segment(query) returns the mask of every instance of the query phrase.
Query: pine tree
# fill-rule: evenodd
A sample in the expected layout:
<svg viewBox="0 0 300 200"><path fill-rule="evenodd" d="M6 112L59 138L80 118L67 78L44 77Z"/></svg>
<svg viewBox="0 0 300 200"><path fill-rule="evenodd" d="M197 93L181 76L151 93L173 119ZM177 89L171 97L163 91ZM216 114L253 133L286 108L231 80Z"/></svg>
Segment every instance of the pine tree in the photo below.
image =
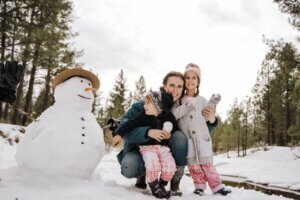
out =
<svg viewBox="0 0 300 200"><path fill-rule="evenodd" d="M126 100L125 101L125 110L128 110L134 102L134 97L132 91L130 91L128 96Z"/></svg>
<svg viewBox="0 0 300 200"><path fill-rule="evenodd" d="M45 64L44 59L54 58L52 62L49 63L53 65L47 65L48 69L58 65L54 60L60 57L59 51L65 47L63 41L69 38L72 34L68 33L70 32L69 24L71 21L72 3L68 0L63 0L47 1L43 0L36 2L37 6L36 8L37 14L35 18L35 23L38 28L33 28L31 35L33 42L33 48L32 65L30 73L30 79L26 96L26 99L24 111L30 113L30 110L35 81L35 77L37 72L42 65ZM49 87L50 86L46 85L46 90L48 90L44 98L47 105L48 99ZM22 124L25 125L27 122L27 117L23 116ZM57 44L54 46L57 48L52 48L53 44Z"/></svg>
<svg viewBox="0 0 300 200"><path fill-rule="evenodd" d="M295 115L296 115L294 124L289 127L288 132L289 136L291 136L293 140L293 144L297 144L297 141L299 141L300 135L300 71L299 68L295 75L295 86L291 98L292 96L292 101L296 108L295 109ZM297 140L294 141L294 137L297 137Z"/></svg>
<svg viewBox="0 0 300 200"><path fill-rule="evenodd" d="M131 90L127 99L128 99L126 103L126 110L134 103L138 101L140 101L144 99L146 95L147 91L146 92L146 87L145 80L143 76L140 76L139 80L135 82L135 89L132 95Z"/></svg>
<svg viewBox="0 0 300 200"><path fill-rule="evenodd" d="M119 118L123 117L123 116L125 112L125 97L127 89L126 88L126 79L123 70L121 70L116 79L115 82L114 86L110 94L108 106L106 110L106 116L118 119Z"/></svg>
<svg viewBox="0 0 300 200"><path fill-rule="evenodd" d="M222 136L221 134L220 139L219 145L222 151L223 151L227 152L227 156L229 159L229 151L235 147L235 144L233 142L235 139L234 130L232 124L229 124L228 121L225 121L222 132Z"/></svg>
<svg viewBox="0 0 300 200"><path fill-rule="evenodd" d="M250 129L249 124L250 110L251 102L251 98L249 97L247 97L243 103L242 105L243 105L244 110L241 117L242 125L242 131L243 135L242 136L242 148L243 156L246 156L247 152L246 152L248 145L248 137Z"/></svg>
<svg viewBox="0 0 300 200"><path fill-rule="evenodd" d="M274 76L274 63L270 61L269 55L267 54L263 62L262 63L262 67L259 74L257 78L257 81L254 89L253 90L255 94L255 105L259 107L258 110L262 116L264 120L264 128L261 134L263 134L266 139L267 143L272 146L272 137L275 133L272 130L272 125L273 125L271 109L272 105L272 100L270 92L270 83Z"/></svg>
<svg viewBox="0 0 300 200"><path fill-rule="evenodd" d="M136 85L133 97L133 101L135 102L141 100L143 100L145 98L146 94L146 85L145 80L143 76L140 76L139 80L135 82L135 87Z"/></svg>
<svg viewBox="0 0 300 200"><path fill-rule="evenodd" d="M270 60L274 61L276 64L276 68L274 71L275 77L271 82L273 101L276 105L273 106L272 112L274 113L274 117L276 121L275 125L277 125L276 130L278 134L278 145L282 145L284 146L288 143L290 139L288 135L288 130L292 125L295 121L295 114L296 106L292 100L292 94L295 87L296 75L296 71L299 70L300 63L299 60L299 54L292 44L281 41L273 42L275 41L268 41L268 45L271 47L271 51L269 53Z"/></svg>
<svg viewBox="0 0 300 200"><path fill-rule="evenodd" d="M235 99L230 111L229 110L228 118L228 122L231 127L232 132L231 133L231 139L232 137L235 139L230 141L236 141L236 144L233 144L234 148L236 145L237 149L238 156L240 156L241 138L241 130L242 132L241 125L241 118L243 111L241 107L241 105L239 105L237 99Z"/></svg>
<svg viewBox="0 0 300 200"><path fill-rule="evenodd" d="M299 30L300 30L300 5L299 0L274 0L274 2L275 2L279 5L279 9L284 13L288 13L290 15L289 22L291 24Z"/></svg>
<svg viewBox="0 0 300 200"><path fill-rule="evenodd" d="M221 138L222 134L224 133L224 129L225 125L224 124L221 120L220 117L218 121L218 125L217 127L213 132L213 134L211 134L212 139L213 151L213 152L224 151L224 149L220 146Z"/></svg>
<svg viewBox="0 0 300 200"><path fill-rule="evenodd" d="M262 64L262 68L257 80L258 80L253 90L254 94L254 99L253 104L254 108L253 127L253 134L256 142L260 142L259 132L263 133L263 137L270 146L275 144L284 146L288 144L291 139L295 142L300 139L296 137L292 139L289 134L297 126L296 124L298 113L297 106L299 101L298 97L294 95L296 91L297 72L299 71L300 61L300 57L296 48L291 43L286 43L282 40L278 41L269 40L265 39L265 43L270 47L270 50L267 54Z"/></svg>
<svg viewBox="0 0 300 200"><path fill-rule="evenodd" d="M47 107L45 108L44 102L45 94L45 89L42 89L39 94L33 105L32 112L32 117L35 118L39 117L43 111L49 107ZM52 93L51 96L51 101L49 103L51 106L54 102L54 98Z"/></svg>

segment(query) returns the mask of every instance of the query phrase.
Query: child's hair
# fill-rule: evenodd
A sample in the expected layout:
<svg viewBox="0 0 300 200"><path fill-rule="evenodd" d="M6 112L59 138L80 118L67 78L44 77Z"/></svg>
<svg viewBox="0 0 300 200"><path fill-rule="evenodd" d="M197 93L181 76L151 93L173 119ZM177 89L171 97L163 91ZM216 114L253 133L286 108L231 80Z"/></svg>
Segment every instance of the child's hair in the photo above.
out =
<svg viewBox="0 0 300 200"><path fill-rule="evenodd" d="M154 105L154 103L149 95L147 94L145 97L145 103L148 102L149 102Z"/></svg>
<svg viewBox="0 0 300 200"><path fill-rule="evenodd" d="M154 108L155 108L157 113L159 114L159 112L156 107L153 101L149 95L146 95L144 99L145 99L145 103L144 101L145 105L147 102L150 102Z"/></svg>

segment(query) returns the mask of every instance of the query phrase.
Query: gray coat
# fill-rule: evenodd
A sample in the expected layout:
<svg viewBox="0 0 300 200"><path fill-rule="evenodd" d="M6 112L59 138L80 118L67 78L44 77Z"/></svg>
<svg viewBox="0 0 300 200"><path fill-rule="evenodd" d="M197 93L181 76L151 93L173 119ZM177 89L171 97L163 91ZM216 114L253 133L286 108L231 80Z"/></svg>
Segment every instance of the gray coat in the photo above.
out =
<svg viewBox="0 0 300 200"><path fill-rule="evenodd" d="M182 105L178 105L173 107L172 111L177 120L179 120L178 125L180 129L184 132L188 140L188 147L187 164L212 164L213 160L212 141L206 121L202 114L202 110L206 107L207 101L203 96L192 97L194 98L195 104L191 104L187 99L191 97L184 97L182 100Z"/></svg>

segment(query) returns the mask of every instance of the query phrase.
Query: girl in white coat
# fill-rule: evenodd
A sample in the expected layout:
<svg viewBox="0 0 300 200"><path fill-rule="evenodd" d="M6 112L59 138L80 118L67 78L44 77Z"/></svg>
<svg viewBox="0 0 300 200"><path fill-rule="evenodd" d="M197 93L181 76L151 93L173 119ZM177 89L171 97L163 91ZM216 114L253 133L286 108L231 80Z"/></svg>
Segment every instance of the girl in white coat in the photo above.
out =
<svg viewBox="0 0 300 200"><path fill-rule="evenodd" d="M212 143L208 128L207 123L216 123L217 119L213 116L209 118L205 117L206 115L203 110L207 105L207 100L203 97L199 95L199 88L201 75L200 68L196 65L191 63L186 66L186 69L184 74L185 82L185 88L186 90L185 95L182 100L182 104L174 108L172 111L177 120L179 118L178 126L185 134L188 139L188 151L187 160L188 168L194 183L195 187L194 193L198 195L203 195L206 187L206 183L207 181L213 193L218 194L226 195L231 192L230 190L225 188L213 164L213 158Z"/></svg>

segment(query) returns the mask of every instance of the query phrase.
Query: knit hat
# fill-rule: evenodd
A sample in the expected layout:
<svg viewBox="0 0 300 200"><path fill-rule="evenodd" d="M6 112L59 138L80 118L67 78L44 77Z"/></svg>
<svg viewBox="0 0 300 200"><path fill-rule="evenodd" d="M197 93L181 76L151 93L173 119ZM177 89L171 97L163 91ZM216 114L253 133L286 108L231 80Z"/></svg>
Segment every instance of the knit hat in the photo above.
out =
<svg viewBox="0 0 300 200"><path fill-rule="evenodd" d="M186 68L184 72L184 74L185 74L190 71L191 71L197 74L197 75L200 81L201 75L201 71L198 65L191 63L189 63L186 67Z"/></svg>
<svg viewBox="0 0 300 200"><path fill-rule="evenodd" d="M157 110L158 110L159 114L169 111L173 106L174 102L173 101L173 96L170 94L164 91L151 91L153 92L149 92L147 95L153 103Z"/></svg>

